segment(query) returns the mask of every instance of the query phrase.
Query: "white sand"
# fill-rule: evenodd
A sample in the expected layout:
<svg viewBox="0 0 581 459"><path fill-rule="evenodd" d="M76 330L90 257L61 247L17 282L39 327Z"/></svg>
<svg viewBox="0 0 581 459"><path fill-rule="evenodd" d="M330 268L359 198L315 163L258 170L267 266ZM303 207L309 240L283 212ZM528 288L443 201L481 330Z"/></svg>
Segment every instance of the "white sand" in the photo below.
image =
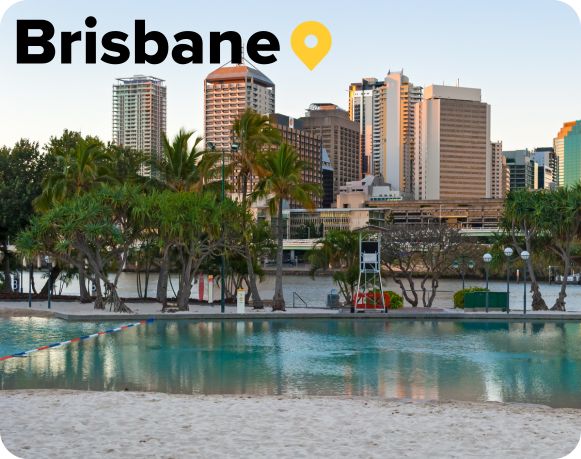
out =
<svg viewBox="0 0 581 459"><path fill-rule="evenodd" d="M32 458L154 457L158 458L289 457L379 457L386 458L415 457L560 458L573 450L581 434L581 410L553 409L537 405L449 402L444 403L354 398L291 398L227 396L192 396L151 393L48 391L2 391L0 395L0 434L6 447L19 457Z"/></svg>

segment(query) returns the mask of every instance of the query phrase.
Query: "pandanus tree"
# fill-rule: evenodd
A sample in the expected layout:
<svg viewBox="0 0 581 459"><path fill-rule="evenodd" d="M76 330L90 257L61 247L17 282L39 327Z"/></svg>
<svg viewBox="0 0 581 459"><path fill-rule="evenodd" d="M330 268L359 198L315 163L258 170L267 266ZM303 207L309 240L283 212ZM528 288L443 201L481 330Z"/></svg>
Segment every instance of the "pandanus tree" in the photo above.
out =
<svg viewBox="0 0 581 459"><path fill-rule="evenodd" d="M84 138L78 133L65 131L60 138L51 138L46 150L49 155L54 158L56 163L52 172L46 176L43 182L42 193L34 202L35 209L40 212L46 211L68 199L76 197L95 189L104 184L113 182L114 178L110 174L110 157L102 142L95 138L90 137ZM85 263L78 263L79 269L80 300L87 303L91 300L90 295L86 288L85 277ZM53 285L60 272L61 268L57 265L49 274L51 281L47 283L41 292L46 292L49 283Z"/></svg>
<svg viewBox="0 0 581 459"><path fill-rule="evenodd" d="M171 249L176 255L180 276L176 301L179 310L188 310L192 284L203 265L223 252L228 242L240 237L239 226L242 219L241 208L231 200L222 201L212 192L195 193L162 191L144 197L141 205L133 213L147 232L154 228L158 231L159 242L162 250ZM164 310L168 306L167 299L163 303Z"/></svg>
<svg viewBox="0 0 581 459"><path fill-rule="evenodd" d="M568 277L571 272L571 259L574 246L578 240L581 230L581 183L571 187L566 187L544 194L542 204L542 210L539 215L547 246L552 251L563 261L563 279L559 294L551 310L565 311L565 302Z"/></svg>
<svg viewBox="0 0 581 459"><path fill-rule="evenodd" d="M267 198L270 215L276 219L276 243L277 247L275 291L272 304L273 311L280 310L285 311L285 303L283 295L283 282L282 275L284 226L283 217L283 203L291 200L309 210L313 210L315 206L313 198L321 193L321 187L317 184L303 182L302 175L308 164L301 160L292 146L282 143L276 151L263 154L258 161L263 173L257 184L253 195L258 198Z"/></svg>
<svg viewBox="0 0 581 459"><path fill-rule="evenodd" d="M64 263L73 265L79 270L84 268L85 260L89 264L88 276L96 288L95 309L105 309L106 305L110 305L110 310L117 312L131 312L117 293L117 284L130 252L130 248L138 241L142 228L136 224L133 213L141 195L137 187L129 185L122 186L105 186L57 204L43 214L34 219L30 227L19 235L16 246L27 256L48 255ZM108 275L113 274L113 280Z"/></svg>
<svg viewBox="0 0 581 459"><path fill-rule="evenodd" d="M542 225L547 199L547 191L516 190L509 193L505 202L504 211L500 224L504 238L508 242L516 249L519 255L524 251L535 254L540 251L540 241L543 231ZM536 274L532 256L525 261L531 284L533 310L548 310L547 305L542 295Z"/></svg>
<svg viewBox="0 0 581 459"><path fill-rule="evenodd" d="M240 196L241 203L246 215L249 215L248 211L252 202L249 195L249 189L264 173L260 158L266 150L280 143L280 132L271 125L269 117L261 115L250 109L246 109L235 121L232 128L233 132L233 141L237 144L237 148L230 152L228 159L230 173L235 177L235 187ZM245 251L244 256L246 260L248 279L254 309L261 309L263 305L258 290L255 272L252 245L252 235L250 220L243 222Z"/></svg>
<svg viewBox="0 0 581 459"><path fill-rule="evenodd" d="M162 138L163 142L163 154L161 159L151 162L154 172L152 180L158 189L176 192L200 192L204 190L218 191L220 185L216 180L219 175L218 158L217 153L205 151L202 147L203 139L199 136L192 139L195 133L181 129L170 142L165 133ZM170 261L171 245L164 245L161 251L159 259L159 273L156 298L164 305L167 301L167 291Z"/></svg>

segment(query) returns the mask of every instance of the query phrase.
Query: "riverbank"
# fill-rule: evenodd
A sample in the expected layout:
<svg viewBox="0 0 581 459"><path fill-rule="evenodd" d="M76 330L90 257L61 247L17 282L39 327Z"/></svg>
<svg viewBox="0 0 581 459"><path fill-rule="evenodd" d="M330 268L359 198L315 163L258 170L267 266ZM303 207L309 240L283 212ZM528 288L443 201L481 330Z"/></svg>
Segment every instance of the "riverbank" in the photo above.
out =
<svg viewBox="0 0 581 459"><path fill-rule="evenodd" d="M0 397L3 415L0 419L0 433L5 446L20 458L135 457L332 457L463 457L560 458L571 452L578 443L581 430L581 411L572 409L554 409L538 405L454 402L424 402L342 397L304 397L193 396L151 393L55 391L2 391Z"/></svg>

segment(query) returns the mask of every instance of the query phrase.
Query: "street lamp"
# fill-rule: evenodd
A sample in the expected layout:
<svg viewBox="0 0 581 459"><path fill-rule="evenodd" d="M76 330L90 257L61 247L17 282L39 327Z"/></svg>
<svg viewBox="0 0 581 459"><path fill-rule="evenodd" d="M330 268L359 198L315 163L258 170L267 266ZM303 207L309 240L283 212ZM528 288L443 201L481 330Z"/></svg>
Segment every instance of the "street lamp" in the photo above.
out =
<svg viewBox="0 0 581 459"><path fill-rule="evenodd" d="M470 270L474 269L475 265L474 260L468 259L465 255L461 255L460 260L454 260L452 264L452 268L459 271L461 275L462 279L462 290L466 289L465 288L465 280L466 268L470 269Z"/></svg>
<svg viewBox="0 0 581 459"><path fill-rule="evenodd" d="M530 256L529 252L525 250L521 252L521 258L524 262L524 277L523 275L524 284L523 303L524 307L523 311L526 316L527 302L527 293L526 288L527 278L526 280L527 272L527 260L529 260Z"/></svg>
<svg viewBox="0 0 581 459"><path fill-rule="evenodd" d="M490 253L486 253L483 255L484 267L485 265L486 283L486 288L485 303L486 311L488 314L489 306L489 265L492 259L492 255Z"/></svg>
<svg viewBox="0 0 581 459"><path fill-rule="evenodd" d="M507 314L509 314L510 308L510 268L511 258L513 254L513 249L510 247L506 247L504 250L504 254L507 260L507 304L506 311L507 309Z"/></svg>

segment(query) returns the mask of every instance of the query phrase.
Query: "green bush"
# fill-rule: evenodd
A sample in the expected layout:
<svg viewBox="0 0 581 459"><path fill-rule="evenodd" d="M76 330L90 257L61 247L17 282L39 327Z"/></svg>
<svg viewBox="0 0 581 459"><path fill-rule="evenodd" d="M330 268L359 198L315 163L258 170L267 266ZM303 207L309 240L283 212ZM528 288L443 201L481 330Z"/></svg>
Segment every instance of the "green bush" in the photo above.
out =
<svg viewBox="0 0 581 459"><path fill-rule="evenodd" d="M456 292L453 297L454 307L457 308L464 309L464 298L466 293L475 292L486 291L487 289L479 287L470 287Z"/></svg>
<svg viewBox="0 0 581 459"><path fill-rule="evenodd" d="M396 309L403 308L403 297L393 291L387 291L385 292L389 294L390 300L390 309Z"/></svg>

